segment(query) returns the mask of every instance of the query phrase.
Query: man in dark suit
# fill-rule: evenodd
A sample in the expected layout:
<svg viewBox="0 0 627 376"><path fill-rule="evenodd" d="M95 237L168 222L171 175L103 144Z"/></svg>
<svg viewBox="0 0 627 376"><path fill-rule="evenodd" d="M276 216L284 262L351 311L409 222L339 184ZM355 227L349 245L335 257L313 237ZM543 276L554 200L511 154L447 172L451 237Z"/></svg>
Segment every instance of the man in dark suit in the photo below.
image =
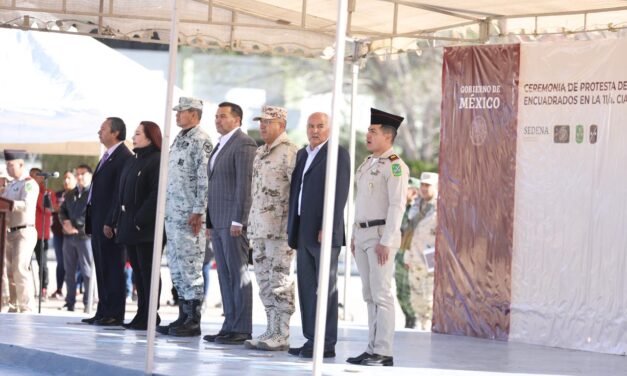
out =
<svg viewBox="0 0 627 376"><path fill-rule="evenodd" d="M303 335L308 341L301 347L290 348L288 352L292 355L310 359L313 355L315 324L322 229L324 190L326 178L327 145L330 129L327 115L323 113L314 113L308 117L307 136L310 144L298 152L296 164L291 180L288 225L288 245L297 250L297 276ZM350 181L350 157L346 149L340 146L338 150L337 181L334 212L332 240L331 244L332 248L324 350L324 358L335 357L335 345L337 341L338 307L337 276L338 260L341 246L345 245L345 237L343 212L348 196Z"/></svg>
<svg viewBox="0 0 627 376"><path fill-rule="evenodd" d="M124 247L115 243L113 231L113 217L115 206L114 202L118 192L120 175L124 165L131 156L131 152L123 142L126 138L126 127L122 119L115 117L109 117L102 124L98 133L100 141L106 150L93 175L91 187L88 197L87 222L87 233L91 232L91 239L97 280L99 301L95 316L81 321L91 324L104 326L121 325L124 319L126 290L125 283L124 269L126 258Z"/></svg>
<svg viewBox="0 0 627 376"><path fill-rule="evenodd" d="M240 129L243 114L240 106L227 102L219 104L215 119L216 129L221 136L209 160L208 173L209 185L208 192L207 226L211 236L216 262L225 318L221 330L217 334L203 336L206 341L224 344L242 344L252 336L252 285L247 269L249 247L245 229L252 200L251 193L252 167L257 147L255 141Z"/></svg>

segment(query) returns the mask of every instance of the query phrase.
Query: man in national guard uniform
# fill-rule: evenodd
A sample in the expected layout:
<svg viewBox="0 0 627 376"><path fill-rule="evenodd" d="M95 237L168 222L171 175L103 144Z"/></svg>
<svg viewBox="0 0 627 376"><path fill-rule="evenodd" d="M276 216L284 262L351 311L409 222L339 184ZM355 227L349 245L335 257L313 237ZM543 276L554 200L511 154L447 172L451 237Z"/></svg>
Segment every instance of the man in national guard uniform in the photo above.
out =
<svg viewBox="0 0 627 376"><path fill-rule="evenodd" d="M433 284L433 272L429 272L424 255L425 249L435 246L435 234L437 222L436 217L437 190L438 174L431 172L423 172L421 176L420 197L414 204L408 226L413 230L409 241L410 245L404 255L404 264L408 271L408 280L410 288L411 304L422 330L428 329L432 316Z"/></svg>
<svg viewBox="0 0 627 376"><path fill-rule="evenodd" d="M411 240L413 235L414 227L410 227L410 218L414 218L417 208L413 205L419 196L420 188L420 180L410 176L406 199L406 207L401 226L401 246L398 251L395 258L395 272L396 294L399 304L405 316L405 328L415 328L416 315L411 303L411 290L408 277L409 271L407 266L404 261L404 257L405 253L410 247Z"/></svg>
<svg viewBox="0 0 627 376"><path fill-rule="evenodd" d="M286 133L287 109L274 106L262 106L262 114L252 120L260 120L260 134L265 144L257 149L253 165L252 188L252 202L248 224L249 234L253 247L253 259L260 297L265 308L268 321L267 330L255 339L248 340L244 343L247 348L255 348L274 351L289 349L289 321L295 310L295 301L294 283L291 273L291 266L295 253L287 244L287 220L288 216L290 183L296 160L297 146L290 141Z"/></svg>
<svg viewBox="0 0 627 376"><path fill-rule="evenodd" d="M37 240L37 233L35 227L36 210L39 188L36 181L30 178L24 167L24 160L27 152L23 150L5 150L4 154L8 175L14 179L6 188L1 197L14 201L13 210L7 216L7 239L4 262L7 274L9 287L9 312L31 312L29 305L33 283L30 268L30 263L34 247Z"/></svg>
<svg viewBox="0 0 627 376"><path fill-rule="evenodd" d="M372 153L356 171L356 194L354 231L351 246L362 281L362 293L368 309L369 335L367 350L359 356L348 358L348 363L372 366L393 366L392 346L394 331L394 300L391 283L393 276L395 254L401 243L401 224L405 206L409 175L408 166L392 150L393 143L403 118L372 108L371 113L371 124L368 129L367 138L367 148Z"/></svg>
<svg viewBox="0 0 627 376"><path fill-rule="evenodd" d="M159 333L177 336L200 336L201 305L204 294L202 270L206 241L205 234L201 232L206 210L208 189L207 166L209 156L213 148L208 134L200 128L199 124L202 116L203 102L197 99L181 97L178 105L172 109L177 112L176 117L177 126L182 129L173 142L169 158L169 174L166 194L165 225L167 240L167 258L173 283L179 295L179 318L168 325L156 327Z"/></svg>

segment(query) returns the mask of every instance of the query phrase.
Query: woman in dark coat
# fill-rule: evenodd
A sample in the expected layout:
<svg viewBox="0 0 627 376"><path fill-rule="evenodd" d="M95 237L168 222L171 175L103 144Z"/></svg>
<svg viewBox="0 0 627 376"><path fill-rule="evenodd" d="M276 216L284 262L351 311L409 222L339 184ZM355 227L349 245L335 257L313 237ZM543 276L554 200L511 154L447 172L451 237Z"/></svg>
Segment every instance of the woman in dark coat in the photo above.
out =
<svg viewBox="0 0 627 376"><path fill-rule="evenodd" d="M117 209L118 213L116 224L116 238L118 243L125 245L130 263L133 269L138 298L138 308L137 313L130 323L122 325L127 329L142 330L147 330L151 274L153 258L154 230L155 226L159 176L160 154L162 139L161 132L157 124L149 121L142 121L135 131L133 139L135 157L129 160L121 174ZM159 280L159 292L157 302L159 300L161 284ZM157 325L161 321L157 315Z"/></svg>

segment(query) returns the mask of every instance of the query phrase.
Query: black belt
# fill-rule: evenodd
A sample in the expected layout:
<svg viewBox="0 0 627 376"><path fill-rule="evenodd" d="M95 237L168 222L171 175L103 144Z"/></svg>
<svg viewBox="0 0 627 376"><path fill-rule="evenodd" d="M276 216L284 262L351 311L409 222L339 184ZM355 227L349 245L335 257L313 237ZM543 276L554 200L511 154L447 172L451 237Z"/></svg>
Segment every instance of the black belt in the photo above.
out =
<svg viewBox="0 0 627 376"><path fill-rule="evenodd" d="M8 232L12 232L27 228L27 227L31 227L34 225L21 225L23 226L19 226L8 228Z"/></svg>
<svg viewBox="0 0 627 376"><path fill-rule="evenodd" d="M386 224L386 220L382 219L377 219L379 220L375 220L359 223L356 224L361 228L367 228L375 226L384 225Z"/></svg>

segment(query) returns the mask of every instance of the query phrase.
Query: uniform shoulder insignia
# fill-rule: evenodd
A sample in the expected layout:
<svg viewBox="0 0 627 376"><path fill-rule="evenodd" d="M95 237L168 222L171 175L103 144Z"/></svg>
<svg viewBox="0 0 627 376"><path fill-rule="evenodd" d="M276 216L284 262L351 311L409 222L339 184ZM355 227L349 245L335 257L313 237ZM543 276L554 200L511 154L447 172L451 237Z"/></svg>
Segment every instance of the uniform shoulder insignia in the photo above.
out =
<svg viewBox="0 0 627 376"><path fill-rule="evenodd" d="M399 159L399 157L395 154L393 154L389 156L388 159L393 162L394 161Z"/></svg>

